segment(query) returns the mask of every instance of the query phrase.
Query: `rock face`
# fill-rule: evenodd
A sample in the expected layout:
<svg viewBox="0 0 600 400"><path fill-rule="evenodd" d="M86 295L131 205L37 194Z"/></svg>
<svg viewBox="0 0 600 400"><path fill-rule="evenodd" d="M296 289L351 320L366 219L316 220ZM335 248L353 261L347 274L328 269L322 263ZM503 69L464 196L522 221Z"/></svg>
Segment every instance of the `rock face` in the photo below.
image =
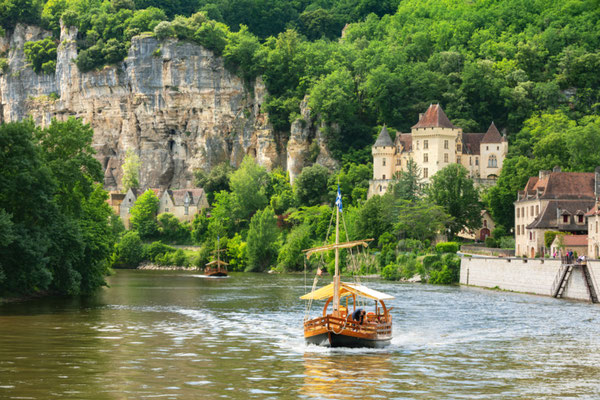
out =
<svg viewBox="0 0 600 400"><path fill-rule="evenodd" d="M50 35L36 27L18 25L9 38L0 38L0 52L7 52L9 63L8 71L0 72L0 122L18 121L30 115L36 123L45 126L54 118L64 120L71 116L80 117L94 128L94 146L99 160L105 168L105 187L110 190L120 189L122 164L127 150L133 150L141 157L140 184L145 187L175 188L193 185L193 170L200 168L208 169L225 160L237 167L246 154L256 157L259 163L269 169L279 166L286 167L285 143L278 143L266 115L260 112L266 92L260 78L255 84L253 90L248 90L240 78L226 70L222 59L198 45L171 40L160 42L155 38L142 36L133 38L126 60L117 65L86 73L80 73L74 61L77 56L76 30L62 28L55 75L36 75L28 65L23 52L23 44L27 41L38 40Z"/></svg>

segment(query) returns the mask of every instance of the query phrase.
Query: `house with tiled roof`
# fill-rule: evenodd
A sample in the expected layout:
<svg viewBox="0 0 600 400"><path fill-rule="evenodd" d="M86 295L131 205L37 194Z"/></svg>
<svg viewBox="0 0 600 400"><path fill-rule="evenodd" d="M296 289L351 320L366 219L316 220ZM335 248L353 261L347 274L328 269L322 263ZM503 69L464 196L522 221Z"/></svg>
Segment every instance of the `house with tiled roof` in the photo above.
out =
<svg viewBox="0 0 600 400"><path fill-rule="evenodd" d="M493 183L498 177L508 150L508 143L505 137L501 135L493 122L486 133L463 133L461 128L453 125L439 104L432 104L425 113L421 114L418 121L411 129L411 133L398 133L393 141L384 125L372 148L374 175L369 187L369 197L375 194L384 194L391 183L395 174L405 169L409 160L413 160L418 166L425 181L449 164L457 163L466 167L471 177L476 178L481 182Z"/></svg>
<svg viewBox="0 0 600 400"><path fill-rule="evenodd" d="M548 231L556 231L568 233L572 235L588 235L588 222L585 217L595 205L597 194L597 184L600 179L599 173L562 172L558 166L551 171L542 170L537 177L530 177L524 189L518 192L518 199L514 202L515 210L515 247L516 255L524 255L528 257L534 257L538 254L547 254L551 251L545 247L544 238L544 233Z"/></svg>
<svg viewBox="0 0 600 400"><path fill-rule="evenodd" d="M120 204L119 211L119 215L125 227L128 229L130 228L130 220L131 216L130 209L134 206L136 201L138 197L142 195L146 190L142 190L137 188L129 188ZM151 188L152 192L153 191L159 199L163 191L157 188Z"/></svg>
<svg viewBox="0 0 600 400"><path fill-rule="evenodd" d="M194 188L190 189L166 190L161 195L159 206L159 214L164 213L171 213L181 221L192 221L195 215L203 209L209 206L205 192L202 188Z"/></svg>
<svg viewBox="0 0 600 400"><path fill-rule="evenodd" d="M550 254L564 254L570 252L572 252L578 256L583 256L588 257L588 235L557 235L551 245Z"/></svg>

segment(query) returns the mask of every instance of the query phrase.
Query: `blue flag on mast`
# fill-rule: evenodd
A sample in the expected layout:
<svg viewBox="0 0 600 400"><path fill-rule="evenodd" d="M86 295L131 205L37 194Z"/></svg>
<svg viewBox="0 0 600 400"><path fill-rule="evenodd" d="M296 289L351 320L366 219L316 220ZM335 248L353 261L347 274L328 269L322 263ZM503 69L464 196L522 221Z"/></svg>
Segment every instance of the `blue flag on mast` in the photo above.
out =
<svg viewBox="0 0 600 400"><path fill-rule="evenodd" d="M337 195L335 203L338 207L340 212L342 212L342 198L339 185L338 183Z"/></svg>

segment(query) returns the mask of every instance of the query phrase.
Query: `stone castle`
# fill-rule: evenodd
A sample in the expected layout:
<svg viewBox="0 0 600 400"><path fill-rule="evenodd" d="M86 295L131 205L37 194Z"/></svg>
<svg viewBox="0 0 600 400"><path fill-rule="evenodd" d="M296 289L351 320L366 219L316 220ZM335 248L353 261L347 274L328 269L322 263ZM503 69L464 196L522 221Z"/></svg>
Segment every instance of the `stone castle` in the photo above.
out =
<svg viewBox="0 0 600 400"><path fill-rule="evenodd" d="M428 182L430 177L448 165L454 163L462 164L469 172L470 177L477 180L479 184L493 184L499 175L508 150L508 142L492 122L486 133L463 133L462 129L453 125L448 118L439 104L432 104L425 113L420 115L418 123L411 128L411 133L398 133L393 142L385 125L372 148L373 162L373 178L370 182L368 196L384 194L397 173L406 169L409 160L413 160L418 167L424 181Z"/></svg>

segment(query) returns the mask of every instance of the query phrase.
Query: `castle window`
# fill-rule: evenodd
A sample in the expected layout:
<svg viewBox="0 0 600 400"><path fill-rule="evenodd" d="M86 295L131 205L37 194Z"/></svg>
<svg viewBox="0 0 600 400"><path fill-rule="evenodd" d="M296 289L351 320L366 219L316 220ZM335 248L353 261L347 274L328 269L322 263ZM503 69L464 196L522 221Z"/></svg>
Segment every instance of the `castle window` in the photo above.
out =
<svg viewBox="0 0 600 400"><path fill-rule="evenodd" d="M381 193L382 189L382 187L380 184L379 186L379 190Z"/></svg>
<svg viewBox="0 0 600 400"><path fill-rule="evenodd" d="M428 178L428 168L424 168L423 171L423 176L424 178Z"/></svg>
<svg viewBox="0 0 600 400"><path fill-rule="evenodd" d="M424 140L424 149L428 149L428 140Z"/></svg>
<svg viewBox="0 0 600 400"><path fill-rule="evenodd" d="M486 146L486 151L490 150L489 149L489 146Z"/></svg>
<svg viewBox="0 0 600 400"><path fill-rule="evenodd" d="M448 153L444 153L444 162L447 163L448 163L449 157L448 158Z"/></svg>
<svg viewBox="0 0 600 400"><path fill-rule="evenodd" d="M469 165L472 165L472 157L469 157Z"/></svg>
<svg viewBox="0 0 600 400"><path fill-rule="evenodd" d="M598 221L596 221L595 226L595 232L598 233Z"/></svg>
<svg viewBox="0 0 600 400"><path fill-rule="evenodd" d="M484 220L483 222L483 226L487 228L487 220Z"/></svg>
<svg viewBox="0 0 600 400"><path fill-rule="evenodd" d="M539 215L539 205L536 205L536 215Z"/></svg>
<svg viewBox="0 0 600 400"><path fill-rule="evenodd" d="M455 161L459 164L461 164L461 156L457 156L457 161Z"/></svg>
<svg viewBox="0 0 600 400"><path fill-rule="evenodd" d="M386 175L384 173L382 176L383 181L384 180L386 179Z"/></svg>
<svg viewBox="0 0 600 400"><path fill-rule="evenodd" d="M423 162L428 162L428 153L424 153L423 156Z"/></svg>
<svg viewBox="0 0 600 400"><path fill-rule="evenodd" d="M383 166L386 166L386 158L383 158L382 163Z"/></svg>
<svg viewBox="0 0 600 400"><path fill-rule="evenodd" d="M517 235L520 235L520 225L517 225Z"/></svg>
<svg viewBox="0 0 600 400"><path fill-rule="evenodd" d="M475 159L475 165L478 166L479 165L479 161L477 156Z"/></svg>
<svg viewBox="0 0 600 400"><path fill-rule="evenodd" d="M499 150L499 146L497 146L497 150Z"/></svg>
<svg viewBox="0 0 600 400"><path fill-rule="evenodd" d="M497 159L495 155L491 155L488 160L488 167L491 168L497 168Z"/></svg>
<svg viewBox="0 0 600 400"><path fill-rule="evenodd" d="M516 217L519 218L520 218L520 210L521 209L517 208L516 213Z"/></svg>
<svg viewBox="0 0 600 400"><path fill-rule="evenodd" d="M449 144L448 140L444 140L444 149L448 149L449 148Z"/></svg>
<svg viewBox="0 0 600 400"><path fill-rule="evenodd" d="M189 215L189 206L185 205L187 206L184 206L184 215Z"/></svg>
<svg viewBox="0 0 600 400"><path fill-rule="evenodd" d="M396 161L396 165L399 166L401 166L401 160L399 157Z"/></svg>
<svg viewBox="0 0 600 400"><path fill-rule="evenodd" d="M462 151L462 147L460 143L458 144L457 145L457 152L461 153L460 152Z"/></svg>

